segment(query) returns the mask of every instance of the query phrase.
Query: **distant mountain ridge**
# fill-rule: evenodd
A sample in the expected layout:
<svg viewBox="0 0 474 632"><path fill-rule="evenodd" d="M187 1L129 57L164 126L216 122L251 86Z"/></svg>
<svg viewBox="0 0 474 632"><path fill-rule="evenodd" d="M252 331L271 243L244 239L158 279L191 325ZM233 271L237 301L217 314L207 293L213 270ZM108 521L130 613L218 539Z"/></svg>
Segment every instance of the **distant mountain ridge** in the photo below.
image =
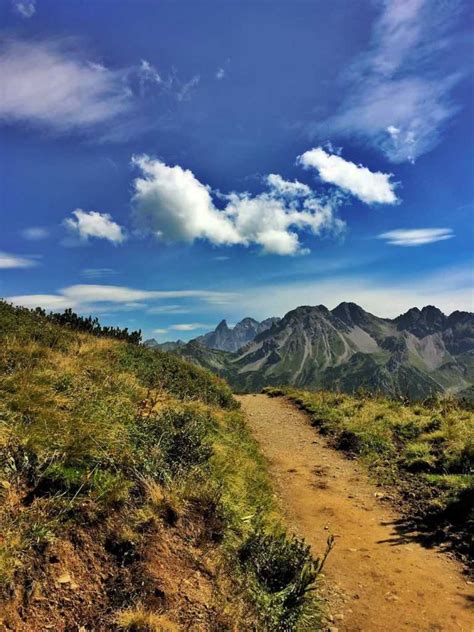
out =
<svg viewBox="0 0 474 632"><path fill-rule="evenodd" d="M413 308L394 319L379 318L354 303L343 302L331 311L324 306L302 306L290 311L281 319L268 319L260 323L252 319L244 319L231 330L223 320L215 330L186 344L182 343L173 350L185 357L222 375L238 391L255 391L267 385L289 384L310 389L322 387L352 392L361 387L371 391L420 398L443 392L461 393L471 391L474 380L474 313L456 311L447 316L436 307Z"/></svg>
<svg viewBox="0 0 474 632"><path fill-rule="evenodd" d="M213 331L198 337L191 341L210 349L216 349L226 351L235 352L249 342L253 341L257 335L271 328L274 324L278 323L280 319L275 317L267 318L261 322L249 317L247 317L240 321L232 328L228 326L226 320L222 320ZM156 347L166 351L172 351L185 345L183 341L159 343L156 340L152 339L147 341L143 344L150 347Z"/></svg>

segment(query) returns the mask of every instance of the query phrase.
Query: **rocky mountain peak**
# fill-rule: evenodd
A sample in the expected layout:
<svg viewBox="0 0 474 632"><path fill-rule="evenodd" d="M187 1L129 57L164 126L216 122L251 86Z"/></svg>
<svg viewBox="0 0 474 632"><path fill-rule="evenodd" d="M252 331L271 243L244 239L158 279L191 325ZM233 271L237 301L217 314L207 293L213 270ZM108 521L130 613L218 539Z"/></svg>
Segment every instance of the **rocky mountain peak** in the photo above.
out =
<svg viewBox="0 0 474 632"><path fill-rule="evenodd" d="M352 302L341 302L337 307L332 310L332 314L341 320L345 323L349 325L357 325L366 320L368 313L364 310L358 305Z"/></svg>
<svg viewBox="0 0 474 632"><path fill-rule="evenodd" d="M220 321L215 330L217 332L226 331L224 330L229 330L229 328L225 319L224 319Z"/></svg>
<svg viewBox="0 0 474 632"><path fill-rule="evenodd" d="M420 309L416 307L410 309L405 313L393 320L399 330L405 330L419 337L421 337L442 331L445 327L448 319L438 308L428 305Z"/></svg>

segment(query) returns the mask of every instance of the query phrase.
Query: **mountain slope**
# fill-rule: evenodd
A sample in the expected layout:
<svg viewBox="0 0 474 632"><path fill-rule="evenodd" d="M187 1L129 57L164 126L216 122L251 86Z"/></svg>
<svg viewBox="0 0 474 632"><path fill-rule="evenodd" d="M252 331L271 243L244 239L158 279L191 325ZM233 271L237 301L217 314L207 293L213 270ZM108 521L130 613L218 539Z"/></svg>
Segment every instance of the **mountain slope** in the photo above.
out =
<svg viewBox="0 0 474 632"><path fill-rule="evenodd" d="M354 303L342 303L330 311L324 306L303 306L289 312L281 319L235 352L227 353L209 351L199 344L199 339L179 350L185 357L224 376L238 391L254 391L268 385L287 384L311 389L323 387L352 392L361 387L373 391L419 398L446 391L456 392L468 389L474 378L474 315L466 312L455 312L448 317L435 307L414 308L392 320L375 317Z"/></svg>
<svg viewBox="0 0 474 632"><path fill-rule="evenodd" d="M282 533L264 463L228 386L216 376L172 354L139 346L139 332L99 327L99 323L70 314L49 316L40 310L16 308L0 302L0 629L22 632L41 630L191 630L195 631L275 629L295 630L302 611L312 604L308 589L318 571L303 543ZM279 569L279 592L273 591L272 567ZM292 594L292 600L281 600L281 594Z"/></svg>

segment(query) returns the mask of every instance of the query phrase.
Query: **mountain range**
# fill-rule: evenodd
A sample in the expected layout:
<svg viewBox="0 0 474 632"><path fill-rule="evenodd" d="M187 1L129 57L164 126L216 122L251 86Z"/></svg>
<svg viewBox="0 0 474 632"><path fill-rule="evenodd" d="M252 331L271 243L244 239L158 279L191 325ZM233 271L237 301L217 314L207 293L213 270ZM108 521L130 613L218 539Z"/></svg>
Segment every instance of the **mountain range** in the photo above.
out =
<svg viewBox="0 0 474 632"><path fill-rule="evenodd" d="M419 399L438 393L449 392L465 395L472 393L474 378L474 313L456 311L447 316L436 307L413 308L394 319L378 318L354 303L343 302L331 311L324 306L301 306L289 312L282 318L270 318L260 322L247 317L231 329L223 320L214 331L188 342L165 343L165 350L171 350L223 376L237 392L254 392L268 385L292 385L308 389L329 388L352 393L362 387L370 391ZM147 341L148 346L160 346L154 341Z"/></svg>

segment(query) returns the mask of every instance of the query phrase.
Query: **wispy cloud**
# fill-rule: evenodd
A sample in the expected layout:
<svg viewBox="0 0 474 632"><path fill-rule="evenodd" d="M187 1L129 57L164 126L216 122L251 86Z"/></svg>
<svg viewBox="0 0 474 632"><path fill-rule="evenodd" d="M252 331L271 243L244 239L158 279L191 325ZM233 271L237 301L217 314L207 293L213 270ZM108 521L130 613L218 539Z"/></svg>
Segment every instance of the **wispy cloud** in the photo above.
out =
<svg viewBox="0 0 474 632"><path fill-rule="evenodd" d="M258 245L265 254L289 255L302 254L309 252L300 242L298 233L306 231L316 236L325 233L340 233L345 224L336 217L337 201L326 196L319 196L307 186L297 181L287 181L277 174L272 174L266 178L267 191L254 196L247 192L220 194L220 198L226 202L225 209L219 209L214 202L211 188L198 180L192 172L178 165L169 166L162 161L143 155L132 158L133 165L141 170L141 176L135 180L133 200L134 215L138 228L164 240L192 242L198 239L204 239L216 245L226 246L239 244L245 246Z"/></svg>
<svg viewBox="0 0 474 632"><path fill-rule="evenodd" d="M36 0L12 0L12 4L14 9L18 14L24 18L28 19L32 17L36 12Z"/></svg>
<svg viewBox="0 0 474 632"><path fill-rule="evenodd" d="M98 279L107 276L115 274L115 270L111 268L86 268L81 271L81 275L87 278L92 279Z"/></svg>
<svg viewBox="0 0 474 632"><path fill-rule="evenodd" d="M121 72L110 70L101 65L89 63L72 49L72 43L54 41L32 42L10 39L3 44L0 54L0 77L2 85L2 99L0 103L0 118L10 122L26 122L61 131L92 126L98 123L111 120L128 109L130 105L130 96L124 88Z"/></svg>
<svg viewBox="0 0 474 632"><path fill-rule="evenodd" d="M367 167L348 161L338 155L326 152L321 146L307 151L298 158L298 162L306 168L313 168L317 170L321 179L325 182L338 186L344 191L348 192L368 204L393 204L398 201L394 190L396 185L390 180L391 174L370 171Z"/></svg>
<svg viewBox="0 0 474 632"><path fill-rule="evenodd" d="M43 227L28 227L30 228L23 229L20 233L23 238L30 241L39 241L45 239L49 236L49 230Z"/></svg>
<svg viewBox="0 0 474 632"><path fill-rule="evenodd" d="M78 235L81 240L87 241L91 238L104 239L114 244L119 244L124 242L127 237L123 228L113 220L110 214L91 211L92 212L86 212L81 209L76 209L72 214L74 218L68 218L64 220L64 224L69 230Z"/></svg>
<svg viewBox="0 0 474 632"><path fill-rule="evenodd" d="M178 88L176 92L176 97L179 102L185 101L189 99L192 92L198 85L200 82L200 75L195 75L188 81L184 83L178 84Z"/></svg>
<svg viewBox="0 0 474 632"><path fill-rule="evenodd" d="M160 118L157 114L157 98L161 99L164 110L170 111L170 104L188 100L199 82L197 75L184 82L174 70L169 76L164 78L150 61L143 59L131 66L111 69L101 62L91 61L78 39L58 39L26 40L10 37L0 45L0 80L2 87L2 98L0 104L0 121L12 124L17 123L43 128L55 133L82 132L99 141L115 141L142 133L155 127Z"/></svg>
<svg viewBox="0 0 474 632"><path fill-rule="evenodd" d="M5 269L28 268L34 267L39 264L35 258L22 255L22 256L7 253L3 252L0 252L0 269Z"/></svg>
<svg viewBox="0 0 474 632"><path fill-rule="evenodd" d="M185 307L181 305L175 304L177 305L162 305L151 307L146 310L146 313L151 314L179 314L188 313L190 310Z"/></svg>
<svg viewBox="0 0 474 632"><path fill-rule="evenodd" d="M225 78L226 76L226 72L224 68L220 67L216 70L215 77L217 80L221 80Z"/></svg>
<svg viewBox="0 0 474 632"><path fill-rule="evenodd" d="M200 323L184 323L182 324L178 324L170 325L168 329L172 330L184 332L188 332L203 329L207 329L213 326L209 325Z"/></svg>
<svg viewBox="0 0 474 632"><path fill-rule="evenodd" d="M19 295L7 297L6 300L14 304L29 307L41 307L52 310L57 309L72 308L82 312L98 313L105 310L110 311L137 309L149 311L144 301L150 302L171 299L191 299L213 305L225 304L236 299L238 295L234 292L224 292L209 290L143 290L124 286L89 284L77 284L60 289L56 294L39 294Z"/></svg>
<svg viewBox="0 0 474 632"><path fill-rule="evenodd" d="M457 13L457 3L432 2L428 0L386 0L380 4L382 9L374 25L370 49L358 58L351 70L345 77L345 97L334 115L314 125L312 131L318 135L332 135L341 137L358 136L366 140L384 153L389 160L396 163L415 160L419 156L427 152L439 142L445 125L459 109L452 96L453 89L462 77L456 68L449 68L450 50L454 40L450 33L453 18Z"/></svg>
<svg viewBox="0 0 474 632"><path fill-rule="evenodd" d="M380 234L377 238L386 240L389 244L399 246L418 246L450 239L455 236L451 228L424 228L422 229L397 229Z"/></svg>

